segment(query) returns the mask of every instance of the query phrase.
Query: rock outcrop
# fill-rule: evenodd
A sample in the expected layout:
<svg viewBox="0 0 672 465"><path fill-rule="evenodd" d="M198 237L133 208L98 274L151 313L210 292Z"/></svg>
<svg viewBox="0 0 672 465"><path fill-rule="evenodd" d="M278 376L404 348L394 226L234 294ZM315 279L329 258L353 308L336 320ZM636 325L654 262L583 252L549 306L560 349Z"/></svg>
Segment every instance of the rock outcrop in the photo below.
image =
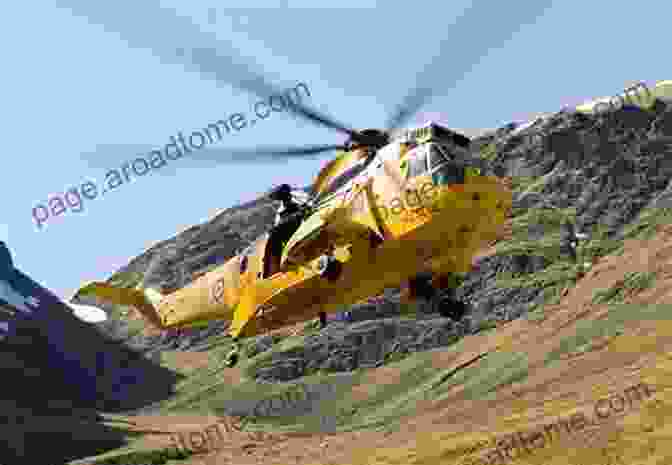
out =
<svg viewBox="0 0 672 465"><path fill-rule="evenodd" d="M546 302L551 288L569 285L577 278L570 265L562 256L556 234L562 219L571 218L580 230L606 241L622 240L624 228L634 222L643 209L660 205L670 196L672 168L672 106L660 100L647 111L627 106L593 116L566 110L542 116L525 125L510 124L475 139L472 145L473 155L480 160L487 173L505 177L514 189L511 236L502 249L495 246L491 255L482 258L458 290L458 296L470 305L464 320L456 324L428 314L432 320L403 323L389 319L399 316L400 302L398 294L391 293L387 298L353 306L353 323L340 323L307 340L305 348L293 354L275 354L270 362L259 374L260 379L281 381L295 378L317 367L331 367L335 370L352 370L368 359L373 365L383 363L388 345L423 351L433 345L424 341L425 327L434 326L440 334L436 340L449 343L462 334L476 332L488 322L501 322L521 317L531 309ZM274 205L264 198L244 205L227 210L209 222L192 228L167 241L157 244L118 272L142 274L145 284L171 290L184 285L212 264L226 260L272 225ZM200 350L209 336L224 332L227 325L215 322L205 329L191 330L182 335L145 336L136 334L129 342L134 346L150 350L167 349ZM117 322L101 323L105 331L123 340L123 330ZM386 334L384 328L397 328L371 345L362 341L376 339L356 336L377 333ZM503 285L501 277L527 281L526 285ZM599 244L587 250L591 260L599 258ZM555 277L549 272L554 265L560 269ZM408 330L412 336L405 340L399 335ZM376 358L364 355L377 352Z"/></svg>
<svg viewBox="0 0 672 465"><path fill-rule="evenodd" d="M0 277L4 289L0 298L0 319L8 325L5 337L0 340L0 366L3 372L0 387L0 409L3 419L0 423L0 462L8 464L56 464L124 445L124 433L101 423L100 412L132 411L169 397L180 377L144 358L142 354L106 337L95 327L76 318L69 307L25 274L13 267L5 255ZM17 302L21 296L26 303Z"/></svg>

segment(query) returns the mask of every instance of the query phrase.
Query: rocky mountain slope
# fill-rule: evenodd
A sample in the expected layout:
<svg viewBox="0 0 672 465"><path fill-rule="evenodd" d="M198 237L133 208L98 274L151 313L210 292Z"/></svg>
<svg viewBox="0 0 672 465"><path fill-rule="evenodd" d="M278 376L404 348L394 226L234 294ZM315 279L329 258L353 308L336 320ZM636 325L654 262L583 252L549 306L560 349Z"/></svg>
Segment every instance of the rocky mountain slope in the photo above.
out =
<svg viewBox="0 0 672 465"><path fill-rule="evenodd" d="M452 349L475 335L510 322L521 324L534 320L579 288L586 298L591 281L582 281L609 266L597 266L587 274L583 263L600 264L624 252L624 240L650 237L672 218L670 207L672 191L672 104L658 100L648 112L626 106L594 116L566 110L544 116L528 126L510 124L475 139L472 149L488 173L508 178L514 191L514 204L506 237L485 251L458 290L458 296L468 303L468 313L457 323L421 308L415 309L400 303L399 293L392 289L387 295L353 307L353 321L333 323L321 332L307 325L248 340L245 348L248 359L239 378L256 383L255 388L301 381L321 373L356 377L371 373L371 387L379 367L406 359L411 364L436 350ZM261 199L225 211L209 221L158 244L114 274L111 282L161 287L166 292L183 285L234 254L271 225L275 208L268 200ZM169 333L150 335L139 332L134 322L120 317L97 325L101 331L129 345L156 353L167 350L205 351L216 359L226 325L216 321L207 328L178 335ZM615 287L594 289L596 301L619 301L651 284L648 273L640 270L639 274L624 276ZM178 405L191 405L208 399L223 414L237 413L228 388L221 383L194 394L190 392ZM574 264L560 249L560 225L568 218L575 222L579 230L588 233L589 238L580 248L580 264ZM169 407L164 404L143 410L160 412ZM370 420L363 414L360 426ZM508 373L512 380L520 373ZM117 316L119 308L109 308ZM417 375L415 368L406 375Z"/></svg>
<svg viewBox="0 0 672 465"><path fill-rule="evenodd" d="M8 331L0 341L0 364L2 381L0 385L0 463L14 465L55 464L123 445L126 439L124 432L103 422L98 412L126 412L170 397L181 376L146 359L120 342L111 340L90 325L79 320L59 299L19 270L14 269L5 256L4 259L0 265L0 283L3 287L0 297L0 319L7 323ZM25 306L15 299L8 305L8 287L15 296L29 297ZM0 243L0 250L4 250L4 244Z"/></svg>
<svg viewBox="0 0 672 465"><path fill-rule="evenodd" d="M514 190L514 207L509 232L514 236L491 250L458 290L458 296L469 304L470 311L457 325L440 319L426 323L437 328L446 327L441 334L428 336L421 326L415 327L407 343L422 350L432 347L427 337L446 340L477 331L483 326L518 318L534 308L558 297L560 291L576 281L576 269L559 251L559 226L566 217L575 221L579 230L589 232L591 239L583 248L583 261L590 261L612 250L644 216L659 216L666 211L656 208L663 205L670 192L669 182L672 171L672 112L668 104L658 100L650 112L623 106L595 117L565 110L539 118L533 124L517 127L513 123L475 139L472 150L488 173L509 178ZM111 280L134 285L139 282L169 292L186 284L215 265L226 260L271 226L274 214L274 204L267 199L261 199L226 210L208 222L193 227L168 240L159 243L115 273ZM152 350L166 349L197 350L207 347L208 339L223 332L226 325L215 321L206 329L189 331L179 336L169 333L158 335L130 334L124 322L113 320L100 324L104 331L137 347ZM398 294L392 293L386 298L353 307L354 323L348 326L348 332L363 333L362 340L377 341L373 333L385 332L381 318L398 316L400 310ZM364 348L367 343L347 342L337 353L311 361L294 356L297 366L311 366L316 363L337 366L357 366L341 352L374 351L380 349ZM305 353L323 353L318 335L314 346L305 346ZM384 343L392 347L399 340L391 335ZM385 356L383 351L371 363L380 363ZM397 327L387 333L396 334L403 330ZM337 324L333 331L342 331Z"/></svg>

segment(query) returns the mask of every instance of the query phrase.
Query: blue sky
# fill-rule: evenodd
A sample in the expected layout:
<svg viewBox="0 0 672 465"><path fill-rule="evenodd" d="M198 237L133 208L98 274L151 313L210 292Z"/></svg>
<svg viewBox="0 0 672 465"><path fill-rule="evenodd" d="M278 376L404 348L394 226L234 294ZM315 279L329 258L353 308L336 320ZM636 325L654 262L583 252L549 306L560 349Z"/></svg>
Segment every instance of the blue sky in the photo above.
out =
<svg viewBox="0 0 672 465"><path fill-rule="evenodd" d="M84 1L41 1L6 4L0 31L4 63L0 79L3 91L4 154L0 240L7 241L18 267L64 297L86 280L104 279L146 248L212 216L217 211L251 199L280 182L306 186L327 158L263 164L208 164L182 159L85 203L82 213L67 211L38 230L32 217L33 206L92 178L100 183L107 171L163 145L179 131L189 132L236 112L247 112L258 98L209 79L178 63L170 62L115 32L113 27L90 23L61 6L69 4L81 7ZM440 89L411 124L432 117L454 128L490 128L600 96L616 94L630 81L642 80L648 83L671 78L663 41L672 7L646 0L626 9L606 1L555 0L541 17L519 28L517 20L526 7L501 6L473 23L450 27L470 1L440 2L322 1L319 8L305 0L225 2L162 0L162 13L119 1L116 14L97 12L115 24L135 23L135 39L166 46L188 40L189 35L162 20L176 14L223 41L222 54L228 46L263 67L274 83L283 88L305 81L312 94L311 103L355 127L379 126L414 83L417 75L437 52L439 41L448 50L432 77ZM343 141L339 135L279 113L256 125L224 138L220 146L249 147L259 144L325 144ZM509 41L497 43L483 57L472 52L504 23L516 32ZM451 83L460 64L475 63L463 79ZM97 153L94 162L83 154Z"/></svg>

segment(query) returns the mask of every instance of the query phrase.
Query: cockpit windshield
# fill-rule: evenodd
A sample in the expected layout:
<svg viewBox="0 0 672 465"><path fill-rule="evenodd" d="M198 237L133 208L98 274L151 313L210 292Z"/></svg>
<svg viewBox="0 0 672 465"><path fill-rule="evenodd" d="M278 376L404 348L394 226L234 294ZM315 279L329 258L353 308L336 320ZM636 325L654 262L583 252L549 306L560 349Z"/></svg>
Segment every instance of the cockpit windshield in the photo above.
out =
<svg viewBox="0 0 672 465"><path fill-rule="evenodd" d="M406 156L407 170L407 177L411 178L425 174L427 171L427 149L426 145L421 145L411 149Z"/></svg>
<svg viewBox="0 0 672 465"><path fill-rule="evenodd" d="M417 176L426 175L431 175L434 185L440 185L459 184L464 182L464 168L463 163L459 162L449 148L437 143L430 142L418 146L410 150L405 160L406 177L410 179Z"/></svg>
<svg viewBox="0 0 672 465"><path fill-rule="evenodd" d="M452 158L448 150L444 147L438 144L429 144L429 157L430 169L435 168L445 163L452 161L453 157Z"/></svg>

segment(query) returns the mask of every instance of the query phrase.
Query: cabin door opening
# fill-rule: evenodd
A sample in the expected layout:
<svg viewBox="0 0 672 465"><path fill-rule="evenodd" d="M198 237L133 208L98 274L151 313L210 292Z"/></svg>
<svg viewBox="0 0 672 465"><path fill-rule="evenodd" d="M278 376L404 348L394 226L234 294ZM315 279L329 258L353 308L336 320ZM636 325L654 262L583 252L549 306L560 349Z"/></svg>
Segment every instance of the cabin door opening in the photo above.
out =
<svg viewBox="0 0 672 465"><path fill-rule="evenodd" d="M263 278L265 279L281 271L280 264L284 247L291 237L301 224L302 220L299 216L299 218L292 218L274 227L271 231L265 248Z"/></svg>

